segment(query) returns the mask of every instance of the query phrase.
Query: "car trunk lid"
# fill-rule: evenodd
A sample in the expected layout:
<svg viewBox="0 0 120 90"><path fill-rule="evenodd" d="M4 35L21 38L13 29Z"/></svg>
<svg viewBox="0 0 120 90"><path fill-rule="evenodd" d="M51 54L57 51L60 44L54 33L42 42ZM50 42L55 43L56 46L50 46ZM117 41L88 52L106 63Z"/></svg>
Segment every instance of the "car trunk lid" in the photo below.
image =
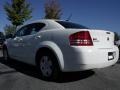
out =
<svg viewBox="0 0 120 90"><path fill-rule="evenodd" d="M109 31L99 30L89 30L91 36L93 41L94 46L100 48L112 48L114 45L114 33Z"/></svg>

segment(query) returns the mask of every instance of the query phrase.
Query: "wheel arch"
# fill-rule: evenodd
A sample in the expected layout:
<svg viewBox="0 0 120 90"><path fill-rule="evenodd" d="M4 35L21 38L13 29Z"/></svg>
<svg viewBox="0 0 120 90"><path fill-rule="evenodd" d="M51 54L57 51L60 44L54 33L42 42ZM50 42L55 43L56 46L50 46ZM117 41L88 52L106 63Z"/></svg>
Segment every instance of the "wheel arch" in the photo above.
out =
<svg viewBox="0 0 120 90"><path fill-rule="evenodd" d="M41 51L42 54L42 51L46 50L47 51L51 52L53 55L54 53L54 55L56 58L58 63L61 70L63 70L64 66L64 63L62 51L60 49L55 43L48 41L44 41L46 42L42 42L37 49L35 58L35 62L37 65L37 58Z"/></svg>

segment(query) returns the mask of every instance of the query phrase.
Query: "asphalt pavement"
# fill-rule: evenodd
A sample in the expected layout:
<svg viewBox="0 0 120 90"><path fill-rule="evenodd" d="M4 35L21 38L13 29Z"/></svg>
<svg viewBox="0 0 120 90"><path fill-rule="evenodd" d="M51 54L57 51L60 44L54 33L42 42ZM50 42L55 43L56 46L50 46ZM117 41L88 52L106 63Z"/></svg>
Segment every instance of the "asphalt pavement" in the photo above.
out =
<svg viewBox="0 0 120 90"><path fill-rule="evenodd" d="M2 56L2 52L0 51L0 86L0 90L120 90L120 63L118 63L113 66L106 68L102 69L98 69L87 71L80 72L68 73L63 73L63 77L59 80L53 81L46 81L41 79L40 76L37 71L35 67L19 62L13 60L8 63L7 62L3 60Z"/></svg>

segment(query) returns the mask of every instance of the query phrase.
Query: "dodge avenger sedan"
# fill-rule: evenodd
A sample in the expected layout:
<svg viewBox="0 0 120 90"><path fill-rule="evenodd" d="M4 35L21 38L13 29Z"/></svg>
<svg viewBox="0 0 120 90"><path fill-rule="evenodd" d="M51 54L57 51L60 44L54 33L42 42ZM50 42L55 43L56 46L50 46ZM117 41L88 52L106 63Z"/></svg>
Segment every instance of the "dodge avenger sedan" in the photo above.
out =
<svg viewBox="0 0 120 90"><path fill-rule="evenodd" d="M72 72L77 71L88 70L98 68L102 68L107 67L113 65L117 62L119 55L118 47L114 44L114 33L110 31L102 30L98 30L90 29L84 26L71 22L59 20L48 20L44 19L46 20L40 20L24 25L20 28L17 31L14 36L11 36L11 38L7 39L4 45L3 50L3 55L5 60L10 60L7 58L11 58L22 62L36 66L39 70L43 78L50 79L59 76L60 72Z"/></svg>

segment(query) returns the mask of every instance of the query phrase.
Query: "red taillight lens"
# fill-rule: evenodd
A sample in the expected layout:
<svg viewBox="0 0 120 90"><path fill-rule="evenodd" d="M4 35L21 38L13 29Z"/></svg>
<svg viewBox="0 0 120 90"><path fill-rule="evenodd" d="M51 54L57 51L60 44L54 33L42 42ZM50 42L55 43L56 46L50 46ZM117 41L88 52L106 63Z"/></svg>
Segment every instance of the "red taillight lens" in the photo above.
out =
<svg viewBox="0 0 120 90"><path fill-rule="evenodd" d="M71 35L70 35L69 39L70 41L70 45L79 46L93 46L93 44L89 31L81 31L76 33L75 33Z"/></svg>

